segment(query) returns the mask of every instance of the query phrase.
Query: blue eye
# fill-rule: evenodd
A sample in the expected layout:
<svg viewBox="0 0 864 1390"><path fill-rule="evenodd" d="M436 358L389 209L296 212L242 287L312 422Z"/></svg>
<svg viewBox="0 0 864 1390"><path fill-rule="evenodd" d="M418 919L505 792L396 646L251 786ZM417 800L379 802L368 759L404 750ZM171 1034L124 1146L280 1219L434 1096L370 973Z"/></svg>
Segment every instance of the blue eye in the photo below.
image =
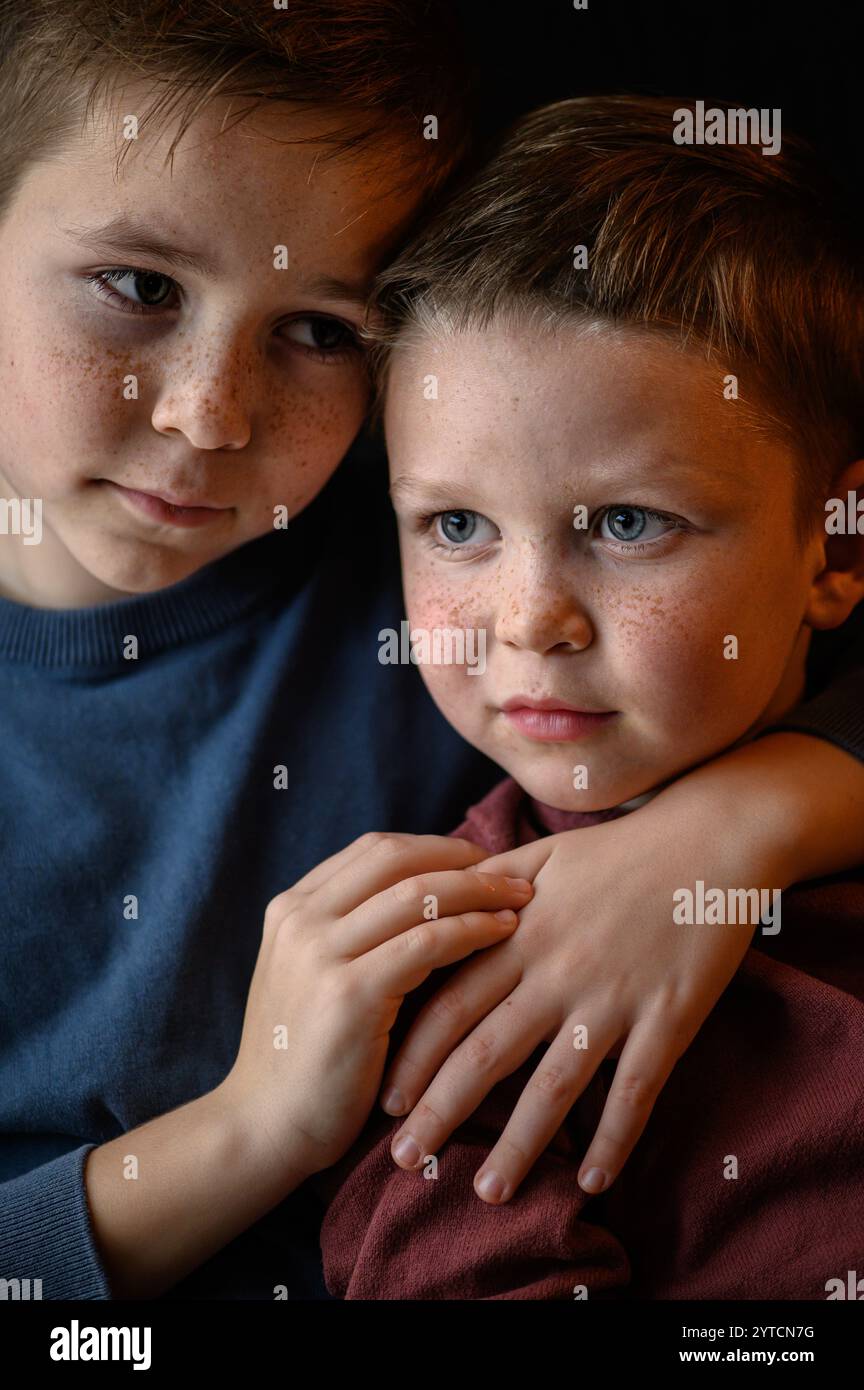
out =
<svg viewBox="0 0 864 1390"><path fill-rule="evenodd" d="M467 549L470 542L475 548L501 538L496 526L484 515L467 509L455 509L447 511L427 514L417 518L418 529L432 538L438 550L454 552L459 549Z"/></svg>
<svg viewBox="0 0 864 1390"><path fill-rule="evenodd" d="M454 511L440 514L439 521L442 532L449 543L456 544L470 540L477 528L477 514L469 511Z"/></svg>
<svg viewBox="0 0 864 1390"><path fill-rule="evenodd" d="M601 539L611 539L623 544L655 540L676 527L672 519L662 514L638 507L616 506L606 510L601 518L600 533ZM603 531L608 527L608 532Z"/></svg>

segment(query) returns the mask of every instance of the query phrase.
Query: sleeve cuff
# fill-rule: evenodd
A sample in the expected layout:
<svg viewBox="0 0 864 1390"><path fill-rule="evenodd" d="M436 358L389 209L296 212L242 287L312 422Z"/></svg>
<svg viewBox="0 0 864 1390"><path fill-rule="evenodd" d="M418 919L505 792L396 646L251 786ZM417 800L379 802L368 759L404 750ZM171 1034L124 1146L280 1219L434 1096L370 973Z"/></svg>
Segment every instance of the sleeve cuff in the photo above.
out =
<svg viewBox="0 0 864 1390"><path fill-rule="evenodd" d="M41 1280L41 1297L46 1300L111 1300L109 1284L96 1249L87 1203L83 1169L88 1154L96 1145L86 1144L0 1186L0 1280L30 1280L30 1299L35 1296L34 1280Z"/></svg>
<svg viewBox="0 0 864 1390"><path fill-rule="evenodd" d="M844 678L838 680L821 693L793 709L784 718L760 731L757 737L776 732L799 732L822 738L838 746L860 761L864 761L864 672L856 671Z"/></svg>

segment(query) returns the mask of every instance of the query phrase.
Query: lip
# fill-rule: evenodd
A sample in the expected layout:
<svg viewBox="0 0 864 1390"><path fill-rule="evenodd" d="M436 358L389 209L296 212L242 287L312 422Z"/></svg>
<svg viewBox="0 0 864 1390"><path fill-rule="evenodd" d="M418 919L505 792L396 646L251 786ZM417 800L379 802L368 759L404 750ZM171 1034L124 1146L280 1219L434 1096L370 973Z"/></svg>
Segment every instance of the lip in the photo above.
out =
<svg viewBox="0 0 864 1390"><path fill-rule="evenodd" d="M501 708L506 712L521 708L546 711L559 710L584 714L610 714L616 711L589 710L555 697L532 698L518 693L504 702Z"/></svg>
<svg viewBox="0 0 864 1390"><path fill-rule="evenodd" d="M114 491L123 502L140 514L146 515L156 522L185 528L206 525L232 509L213 505L207 500L199 498L182 498L166 494L139 491L106 479L101 481Z"/></svg>
<svg viewBox="0 0 864 1390"><path fill-rule="evenodd" d="M536 741L555 742L572 742L597 731L616 715L617 711L584 710L555 697L544 697L539 699L518 695L508 699L501 707L501 711L510 724L521 734Z"/></svg>

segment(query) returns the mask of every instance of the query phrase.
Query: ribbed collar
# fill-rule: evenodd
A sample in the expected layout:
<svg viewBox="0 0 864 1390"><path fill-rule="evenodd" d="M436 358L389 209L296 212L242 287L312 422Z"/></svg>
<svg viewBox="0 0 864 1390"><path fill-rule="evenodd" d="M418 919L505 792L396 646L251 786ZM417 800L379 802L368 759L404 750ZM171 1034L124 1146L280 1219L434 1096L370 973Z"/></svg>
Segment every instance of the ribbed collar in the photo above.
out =
<svg viewBox="0 0 864 1390"><path fill-rule="evenodd" d="M73 668L129 669L123 654L125 637L135 635L142 658L210 635L251 611L272 591L299 578L298 521L248 543L169 588L93 607L59 610L36 608L0 597L0 658L34 666L56 669Z"/></svg>
<svg viewBox="0 0 864 1390"><path fill-rule="evenodd" d="M484 798L469 809L465 820L455 833L484 846L492 854L504 853L543 836L601 824L625 815L651 799L656 792L652 791L616 807L594 812L562 811L532 798L509 776L494 787Z"/></svg>

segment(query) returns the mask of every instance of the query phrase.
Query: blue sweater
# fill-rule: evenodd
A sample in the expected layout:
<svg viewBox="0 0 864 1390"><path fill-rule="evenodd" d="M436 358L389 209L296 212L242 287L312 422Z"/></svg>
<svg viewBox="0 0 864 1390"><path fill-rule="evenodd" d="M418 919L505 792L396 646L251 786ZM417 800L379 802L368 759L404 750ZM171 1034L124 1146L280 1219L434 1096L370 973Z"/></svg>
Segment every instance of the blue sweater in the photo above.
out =
<svg viewBox="0 0 864 1390"><path fill-rule="evenodd" d="M0 821L0 1278L41 1279L43 1299L107 1299L111 1294L90 1227L82 1171L89 1149L213 1089L234 1064L267 902L324 858L370 828L447 833L502 774L462 742L437 712L414 668L380 664L378 630L398 627L403 615L395 537L380 466L356 451L302 516L165 591L85 610L44 611L0 599L0 721L3 755ZM295 1297L326 1296L319 1276L315 1200L301 1192L174 1289L170 1297L272 1298L274 1284L286 1284ZM124 658L125 637L138 636L138 660ZM280 764L286 769L286 788L274 787Z"/></svg>
<svg viewBox="0 0 864 1390"><path fill-rule="evenodd" d="M378 630L398 627L403 614L395 536L381 463L357 450L303 516L165 591L87 610L43 611L0 600L0 728L3 764L0 806L0 1278L41 1279L44 1299L106 1299L112 1296L89 1225L82 1166L88 1150L213 1089L234 1064L267 901L360 833L375 828L447 833L502 774L468 747L439 716L414 669L378 663ZM301 1190L164 1296L170 1298L272 1298L274 1284L286 1284L293 1297L324 1297L317 1242L320 1213L312 1196ZM864 756L861 672L853 671L786 721ZM138 637L138 659L124 658L127 636ZM273 786L278 766L286 768L286 789Z"/></svg>

